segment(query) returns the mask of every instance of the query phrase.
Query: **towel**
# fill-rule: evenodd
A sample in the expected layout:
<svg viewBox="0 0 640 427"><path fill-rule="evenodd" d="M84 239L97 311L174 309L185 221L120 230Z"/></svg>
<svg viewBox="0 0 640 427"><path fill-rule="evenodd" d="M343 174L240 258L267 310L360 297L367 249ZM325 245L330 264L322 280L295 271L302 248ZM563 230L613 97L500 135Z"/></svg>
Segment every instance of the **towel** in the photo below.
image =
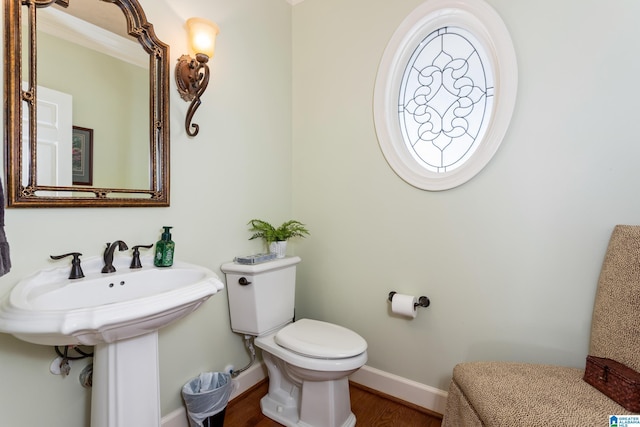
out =
<svg viewBox="0 0 640 427"><path fill-rule="evenodd" d="M0 276L7 274L11 268L11 264L9 246L4 229L5 222L4 221L4 211L5 207L3 187L0 180Z"/></svg>

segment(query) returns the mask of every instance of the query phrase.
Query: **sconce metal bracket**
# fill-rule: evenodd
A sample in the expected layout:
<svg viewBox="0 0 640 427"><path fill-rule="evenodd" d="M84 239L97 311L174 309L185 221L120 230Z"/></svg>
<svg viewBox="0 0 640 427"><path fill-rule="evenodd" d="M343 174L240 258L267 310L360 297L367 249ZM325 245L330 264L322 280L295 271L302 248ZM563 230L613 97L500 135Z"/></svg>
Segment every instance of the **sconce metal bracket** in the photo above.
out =
<svg viewBox="0 0 640 427"><path fill-rule="evenodd" d="M209 59L207 55L201 54L197 54L195 59L187 55L182 55L178 60L175 71L175 77L178 91L182 99L191 103L187 112L185 123L185 128L188 135L192 137L197 135L199 131L199 125L191 122L194 114L201 103L200 98L208 86L210 72L207 63Z"/></svg>

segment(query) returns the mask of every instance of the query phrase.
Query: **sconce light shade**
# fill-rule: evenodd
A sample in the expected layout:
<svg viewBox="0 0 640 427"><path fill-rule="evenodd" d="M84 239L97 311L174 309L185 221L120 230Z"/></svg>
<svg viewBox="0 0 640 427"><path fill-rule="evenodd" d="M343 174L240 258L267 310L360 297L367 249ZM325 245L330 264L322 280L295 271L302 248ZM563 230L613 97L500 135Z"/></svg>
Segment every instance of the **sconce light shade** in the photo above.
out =
<svg viewBox="0 0 640 427"><path fill-rule="evenodd" d="M191 103L188 110L185 122L186 133L190 136L195 136L199 131L199 125L191 122L194 114L201 103L200 98L206 89L209 81L210 72L207 63L215 54L215 39L220 30L216 24L203 18L189 18L187 22L189 41L191 48L195 54L195 58L183 54L178 60L175 71L175 77L178 91L183 100Z"/></svg>
<svg viewBox="0 0 640 427"><path fill-rule="evenodd" d="M203 18L189 18L186 23L189 34L189 39L193 53L197 54L199 53L207 55L209 59L213 58L215 51L215 43L216 37L219 32L219 28L215 23Z"/></svg>

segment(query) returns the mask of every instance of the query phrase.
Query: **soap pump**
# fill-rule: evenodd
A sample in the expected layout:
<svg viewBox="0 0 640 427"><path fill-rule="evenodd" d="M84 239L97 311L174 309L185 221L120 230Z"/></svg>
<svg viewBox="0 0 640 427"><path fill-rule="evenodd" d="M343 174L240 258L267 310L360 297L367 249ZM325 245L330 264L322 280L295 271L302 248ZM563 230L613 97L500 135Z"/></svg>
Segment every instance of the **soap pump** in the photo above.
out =
<svg viewBox="0 0 640 427"><path fill-rule="evenodd" d="M171 239L171 233L170 231L172 227L168 226L163 226L164 230L162 234L161 239L156 244L156 248L154 261L154 265L158 267L168 267L172 266L173 262L175 243Z"/></svg>

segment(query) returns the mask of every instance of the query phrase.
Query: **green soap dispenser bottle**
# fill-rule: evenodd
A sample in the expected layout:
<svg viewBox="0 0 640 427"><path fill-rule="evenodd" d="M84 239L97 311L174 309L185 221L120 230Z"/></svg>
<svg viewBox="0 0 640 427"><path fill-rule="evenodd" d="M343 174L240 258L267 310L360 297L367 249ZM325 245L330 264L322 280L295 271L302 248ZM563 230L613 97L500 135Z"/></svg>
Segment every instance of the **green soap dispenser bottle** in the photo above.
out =
<svg viewBox="0 0 640 427"><path fill-rule="evenodd" d="M171 235L170 231L172 227L168 226L163 226L164 230L162 234L161 240L156 243L156 248L154 261L154 265L158 267L168 267L172 266L173 262L175 243L171 239Z"/></svg>

